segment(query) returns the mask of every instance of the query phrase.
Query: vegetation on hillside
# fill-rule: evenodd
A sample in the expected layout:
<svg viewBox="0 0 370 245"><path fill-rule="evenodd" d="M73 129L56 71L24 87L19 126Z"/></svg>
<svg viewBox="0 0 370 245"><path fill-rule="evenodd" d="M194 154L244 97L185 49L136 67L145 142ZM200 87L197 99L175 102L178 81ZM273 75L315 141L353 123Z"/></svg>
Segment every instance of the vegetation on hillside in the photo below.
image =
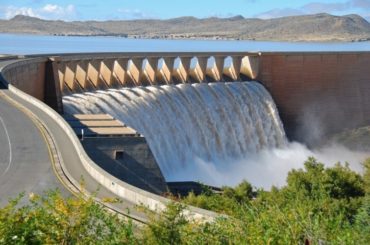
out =
<svg viewBox="0 0 370 245"><path fill-rule="evenodd" d="M224 187L222 194L216 194L206 188L201 195L190 194L182 199L184 203L219 212L224 214L211 223L188 221L182 212L187 206L173 202L159 215L150 215L150 224L138 228L130 221L126 221L113 214L106 211L91 199L75 198L62 198L58 192L52 191L43 196L29 195L29 205L20 206L19 201L23 196L11 201L8 205L0 210L0 244L367 244L370 240L370 159L364 163L364 174L360 175L352 171L346 166L338 164L332 168L327 168L311 157L305 164L305 169L293 170L288 174L286 187L280 188L272 188L271 191L255 190L246 180L234 188Z"/></svg>
<svg viewBox="0 0 370 245"><path fill-rule="evenodd" d="M236 16L229 18L220 18L214 17L199 19L192 17L182 17L165 20L156 19L144 20L83 21L67 22L63 21L43 20L39 18L19 15L9 20L0 20L0 32L5 33L22 33L52 35L77 35L100 36L120 36L133 38L172 39L224 39L290 41L365 41L370 40L370 23L360 16L356 15L335 16L329 14L321 13L321 14L290 16L280 18L268 19L244 18L241 16Z"/></svg>

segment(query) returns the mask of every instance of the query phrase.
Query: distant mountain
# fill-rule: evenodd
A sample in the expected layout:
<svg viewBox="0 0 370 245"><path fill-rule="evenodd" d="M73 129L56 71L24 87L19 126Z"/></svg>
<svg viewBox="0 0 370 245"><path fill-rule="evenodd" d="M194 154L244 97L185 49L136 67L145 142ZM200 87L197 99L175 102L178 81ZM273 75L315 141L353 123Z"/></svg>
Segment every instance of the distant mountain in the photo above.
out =
<svg viewBox="0 0 370 245"><path fill-rule="evenodd" d="M370 24L363 18L357 15L335 16L323 13L323 14L296 16L278 18L265 20L253 18L248 19L241 16L236 16L229 18L218 18L214 17L210 18L200 19L192 17L183 17L165 20L150 19L146 20L90 21L75 21L71 22L43 20L38 18L19 15L9 20L0 20L0 33L23 33L53 35L84 35L99 36L103 35L122 36L136 38L161 38L184 39L225 39L258 40L301 41L353 41L370 40Z"/></svg>

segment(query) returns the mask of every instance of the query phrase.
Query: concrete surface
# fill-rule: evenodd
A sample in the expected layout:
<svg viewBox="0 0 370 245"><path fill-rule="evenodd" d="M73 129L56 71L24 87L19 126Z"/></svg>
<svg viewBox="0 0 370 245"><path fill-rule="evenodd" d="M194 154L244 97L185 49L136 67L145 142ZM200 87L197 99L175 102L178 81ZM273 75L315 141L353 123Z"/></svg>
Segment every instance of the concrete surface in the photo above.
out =
<svg viewBox="0 0 370 245"><path fill-rule="evenodd" d="M73 127L124 127L123 123L117 120L96 120L98 121L90 120L82 120L80 121L74 121L70 122L70 125Z"/></svg>
<svg viewBox="0 0 370 245"><path fill-rule="evenodd" d="M83 139L82 143L87 153L93 161L110 174L127 183L139 188L158 194L162 194L168 191L165 180L157 163L144 137L137 137L119 136L117 137L88 137ZM116 156L118 150L121 154L118 158Z"/></svg>
<svg viewBox="0 0 370 245"><path fill-rule="evenodd" d="M68 121L105 121L103 120L111 121L115 119L111 116L107 114L75 114L73 115L63 115L64 118Z"/></svg>
<svg viewBox="0 0 370 245"><path fill-rule="evenodd" d="M356 128L370 124L370 71L369 67L370 61L370 52L338 52L328 53L318 52L316 53L263 53L260 58L259 74L257 78L267 89L271 94L277 106L287 134L291 140L296 140L311 145L316 145L329 136L347 129Z"/></svg>
<svg viewBox="0 0 370 245"><path fill-rule="evenodd" d="M68 123L72 128L78 136L82 137L82 132L85 137L105 136L138 136L138 134L135 130L131 128L126 126L120 121L107 114L76 114L74 115L64 115L63 117Z"/></svg>

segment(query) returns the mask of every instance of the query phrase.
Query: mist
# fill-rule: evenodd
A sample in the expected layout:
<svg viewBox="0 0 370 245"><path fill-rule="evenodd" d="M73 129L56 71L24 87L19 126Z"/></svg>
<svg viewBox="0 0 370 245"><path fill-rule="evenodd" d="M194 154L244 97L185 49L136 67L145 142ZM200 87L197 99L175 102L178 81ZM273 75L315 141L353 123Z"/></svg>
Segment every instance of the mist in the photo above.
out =
<svg viewBox="0 0 370 245"><path fill-rule="evenodd" d="M362 163L369 155L369 153L352 151L341 145L337 144L333 144L317 149L310 150L304 145L296 142L288 143L286 147L278 149L263 150L256 154L252 154L243 159L235 160L225 160L221 162L207 162L198 158L191 164L186 164L182 170L174 171L170 176L166 177L166 181L198 181L202 183L214 186L234 186L238 184L243 180L250 182L254 187L268 190L273 186L281 187L285 185L288 172L294 169L299 169L304 167L304 163L309 157L313 157L324 164L327 167L333 166L340 161L343 164L348 163L351 170L362 173Z"/></svg>

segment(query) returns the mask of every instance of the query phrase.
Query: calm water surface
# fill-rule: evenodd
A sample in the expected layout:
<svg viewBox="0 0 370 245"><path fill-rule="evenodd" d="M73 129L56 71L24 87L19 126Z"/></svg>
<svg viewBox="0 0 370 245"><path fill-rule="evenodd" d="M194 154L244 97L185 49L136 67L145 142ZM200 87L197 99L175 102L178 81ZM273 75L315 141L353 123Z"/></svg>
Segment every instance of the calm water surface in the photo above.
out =
<svg viewBox="0 0 370 245"><path fill-rule="evenodd" d="M161 52L200 51L256 51L370 51L370 42L351 42L347 43L339 42L328 43L292 42L276 42L254 41L217 41L185 40L164 40L142 39L130 39L115 37L67 37L49 36L27 35L5 34L0 34L0 54L29 54L52 53L98 52L125 52L132 51L136 52L141 51Z"/></svg>

